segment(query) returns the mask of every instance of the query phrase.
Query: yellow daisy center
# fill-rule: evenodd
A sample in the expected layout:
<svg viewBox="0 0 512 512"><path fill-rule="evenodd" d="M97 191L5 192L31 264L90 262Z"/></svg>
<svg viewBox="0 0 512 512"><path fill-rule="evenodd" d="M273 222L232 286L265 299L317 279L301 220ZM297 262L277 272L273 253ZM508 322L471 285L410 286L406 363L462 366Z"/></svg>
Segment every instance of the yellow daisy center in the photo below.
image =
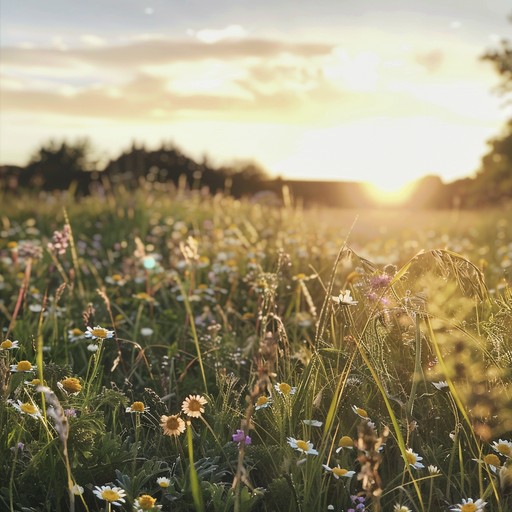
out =
<svg viewBox="0 0 512 512"><path fill-rule="evenodd" d="M141 495L138 499L138 503L140 508L143 510L150 510L155 506L156 500L155 498L154 498L149 495Z"/></svg>
<svg viewBox="0 0 512 512"><path fill-rule="evenodd" d="M511 455L511 450L509 446L507 444L503 443L499 443L496 448L498 452L504 455Z"/></svg>
<svg viewBox="0 0 512 512"><path fill-rule="evenodd" d="M133 402L131 406L131 410L135 412L144 412L145 408L145 406L143 402L137 401L135 402Z"/></svg>
<svg viewBox="0 0 512 512"><path fill-rule="evenodd" d="M353 439L349 436L343 436L339 441L339 446L342 447L353 447L354 445L354 443Z"/></svg>
<svg viewBox="0 0 512 512"><path fill-rule="evenodd" d="M152 301L152 298L148 293L144 292L140 292L135 295L135 298L142 300Z"/></svg>
<svg viewBox="0 0 512 512"><path fill-rule="evenodd" d="M73 336L79 336L83 334L83 331L79 330L81 329L75 328L73 330L72 328L72 332L71 330Z"/></svg>
<svg viewBox="0 0 512 512"><path fill-rule="evenodd" d="M18 371L30 371L32 368L32 366L30 362L25 360L18 362L16 369L17 368Z"/></svg>
<svg viewBox="0 0 512 512"><path fill-rule="evenodd" d="M297 440L296 442L297 448L298 448L303 451L307 452L309 450L309 446L308 443L303 440Z"/></svg>
<svg viewBox="0 0 512 512"><path fill-rule="evenodd" d="M41 383L40 379L32 379L34 380L30 381L30 385L35 386L37 386L41 384Z"/></svg>
<svg viewBox="0 0 512 512"><path fill-rule="evenodd" d="M115 274L112 276L112 280L117 282L120 281L121 281L122 277L120 274Z"/></svg>
<svg viewBox="0 0 512 512"><path fill-rule="evenodd" d="M259 397L258 398L256 404L257 406L261 406L267 404L268 400L269 399L265 396L263 395Z"/></svg>
<svg viewBox="0 0 512 512"><path fill-rule="evenodd" d="M37 409L33 404L29 403L22 403L20 407L21 411L22 411L27 414L35 414L37 413Z"/></svg>
<svg viewBox="0 0 512 512"><path fill-rule="evenodd" d="M282 394L284 395L288 395L291 391L291 389L292 389L290 385L286 383L280 383L279 385L279 389Z"/></svg>
<svg viewBox="0 0 512 512"><path fill-rule="evenodd" d="M406 452L406 454L407 462L412 465L414 465L417 461L416 455L415 454L410 452Z"/></svg>
<svg viewBox="0 0 512 512"><path fill-rule="evenodd" d="M13 345L12 341L10 340L5 340L0 344L0 348L5 349L10 349Z"/></svg>
<svg viewBox="0 0 512 512"><path fill-rule="evenodd" d="M461 512L476 512L477 510L477 506L473 503L462 504L460 511L461 509Z"/></svg>
<svg viewBox="0 0 512 512"><path fill-rule="evenodd" d="M158 482L159 486L162 488L168 488L170 484L169 483L167 480L162 480Z"/></svg>
<svg viewBox="0 0 512 512"><path fill-rule="evenodd" d="M91 333L94 337L99 338L105 339L106 338L108 333L106 329L99 327L95 327L97 328L92 329Z"/></svg>
<svg viewBox="0 0 512 512"><path fill-rule="evenodd" d="M335 468L332 469L333 474L337 475L338 476L344 476L348 471L347 469L335 467Z"/></svg>
<svg viewBox="0 0 512 512"><path fill-rule="evenodd" d="M121 497L117 492L111 489L106 489L101 492L101 494L102 498L107 501L109 502L113 502L117 500Z"/></svg>
<svg viewBox="0 0 512 512"><path fill-rule="evenodd" d="M79 392L82 388L82 387L78 379L74 378L67 378L62 381L61 382L62 385L64 390L69 393L75 393Z"/></svg>
<svg viewBox="0 0 512 512"><path fill-rule="evenodd" d="M500 466L501 464L501 462L497 455L493 454L487 454L489 455L485 455L483 458L484 463L495 466Z"/></svg>

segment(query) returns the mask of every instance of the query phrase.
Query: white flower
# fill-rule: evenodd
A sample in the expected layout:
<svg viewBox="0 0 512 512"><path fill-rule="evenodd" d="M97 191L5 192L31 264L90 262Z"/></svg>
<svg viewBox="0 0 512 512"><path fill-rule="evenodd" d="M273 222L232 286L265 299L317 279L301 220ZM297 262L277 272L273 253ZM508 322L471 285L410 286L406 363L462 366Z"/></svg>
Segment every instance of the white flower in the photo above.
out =
<svg viewBox="0 0 512 512"><path fill-rule="evenodd" d="M450 509L453 512L481 512L485 510L486 502L479 499L474 502L472 498L462 499L462 503L461 503Z"/></svg>
<svg viewBox="0 0 512 512"><path fill-rule="evenodd" d="M351 478L355 473L355 471L349 470L342 468L338 465L335 467L331 468L327 465L323 464L323 467L326 471L331 472L336 479L345 478Z"/></svg>
<svg viewBox="0 0 512 512"><path fill-rule="evenodd" d="M37 369L37 365L32 365L29 361L23 360L21 361L20 361L16 364L10 365L10 370L12 373L19 372L24 373L31 372L35 372Z"/></svg>
<svg viewBox="0 0 512 512"><path fill-rule="evenodd" d="M271 398L266 396L267 395L260 395L257 400L255 406L255 411L269 407L272 403L272 399Z"/></svg>
<svg viewBox="0 0 512 512"><path fill-rule="evenodd" d="M153 329L152 329L148 327L142 327L140 331L141 335L147 337L151 336L154 332Z"/></svg>
<svg viewBox="0 0 512 512"><path fill-rule="evenodd" d="M121 506L125 501L126 492L119 487L103 486L95 486L95 489L93 489L93 493L100 499L117 506Z"/></svg>
<svg viewBox="0 0 512 512"><path fill-rule="evenodd" d="M277 383L274 387L279 394L283 396L286 396L295 394L297 389L296 387L293 387L288 384L284 382L280 382L282 383Z"/></svg>
<svg viewBox="0 0 512 512"><path fill-rule="evenodd" d="M359 406L353 405L352 404L352 408L353 412L363 419L368 420L369 420L369 416L366 410L358 407Z"/></svg>
<svg viewBox="0 0 512 512"><path fill-rule="evenodd" d="M41 413L36 405L31 402L26 402L24 403L19 400L15 401L11 400L6 401L15 408L22 414L26 414L34 418L40 418L42 417Z"/></svg>
<svg viewBox="0 0 512 512"><path fill-rule="evenodd" d="M393 512L411 512L411 508L410 510L407 506L403 505L396 503L393 508Z"/></svg>
<svg viewBox="0 0 512 512"><path fill-rule="evenodd" d="M312 420L304 419L306 420L302 420L302 423L308 426L319 427L320 427L324 424L323 423L317 420Z"/></svg>
<svg viewBox="0 0 512 512"><path fill-rule="evenodd" d="M165 477L158 477L156 481L158 485L162 488L167 488L169 487L171 482L169 478Z"/></svg>
<svg viewBox="0 0 512 512"><path fill-rule="evenodd" d="M498 453L507 457L512 457L512 442L508 440L499 439L498 441L494 441L492 445L492 448Z"/></svg>
<svg viewBox="0 0 512 512"><path fill-rule="evenodd" d="M437 466L431 465L430 464L427 468L429 474L434 475L440 474L440 471Z"/></svg>
<svg viewBox="0 0 512 512"><path fill-rule="evenodd" d="M19 347L19 341L12 341L8 339L6 339L0 343L0 350L9 350L18 349Z"/></svg>
<svg viewBox="0 0 512 512"><path fill-rule="evenodd" d="M85 338L98 339L108 339L114 337L114 330L108 330L98 325L92 329L89 325L85 334Z"/></svg>
<svg viewBox="0 0 512 512"><path fill-rule="evenodd" d="M351 296L351 293L349 289L344 291L342 290L338 296L333 296L331 297L333 302L340 305L357 305L359 301L355 301Z"/></svg>
<svg viewBox="0 0 512 512"><path fill-rule="evenodd" d="M407 463L413 467L417 469L421 469L425 467L423 464L418 461L424 459L421 457L410 448L406 450L406 455Z"/></svg>
<svg viewBox="0 0 512 512"><path fill-rule="evenodd" d="M91 352L95 352L98 350L99 346L93 343L92 343L87 346L87 350Z"/></svg>
<svg viewBox="0 0 512 512"><path fill-rule="evenodd" d="M296 439L288 436L287 441L290 446L298 451L307 455L318 455L318 451L313 448L313 444L309 441L305 441L300 439Z"/></svg>
<svg viewBox="0 0 512 512"><path fill-rule="evenodd" d="M449 387L447 382L445 381L440 381L436 382L432 382L432 384L436 389L441 390Z"/></svg>

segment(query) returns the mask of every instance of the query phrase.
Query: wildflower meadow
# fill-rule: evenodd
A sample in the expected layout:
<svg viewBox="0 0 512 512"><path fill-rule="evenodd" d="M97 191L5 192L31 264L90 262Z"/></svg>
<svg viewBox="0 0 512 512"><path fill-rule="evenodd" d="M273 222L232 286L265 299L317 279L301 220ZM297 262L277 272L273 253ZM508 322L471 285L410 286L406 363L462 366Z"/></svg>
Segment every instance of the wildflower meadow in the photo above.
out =
<svg viewBox="0 0 512 512"><path fill-rule="evenodd" d="M135 191L118 188L77 200L64 193L2 198L0 225L0 510L15 512L63 511L372 512L506 512L512 509L512 211L508 209L477 211L372 211L304 209L285 196L284 204L258 202L146 181Z"/></svg>

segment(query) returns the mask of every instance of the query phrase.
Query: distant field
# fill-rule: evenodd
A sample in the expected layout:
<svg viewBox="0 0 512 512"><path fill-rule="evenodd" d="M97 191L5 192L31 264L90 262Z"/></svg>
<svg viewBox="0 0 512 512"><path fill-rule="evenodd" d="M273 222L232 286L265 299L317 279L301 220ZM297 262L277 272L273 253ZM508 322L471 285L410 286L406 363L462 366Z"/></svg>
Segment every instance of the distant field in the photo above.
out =
<svg viewBox="0 0 512 512"><path fill-rule="evenodd" d="M154 187L147 183L135 193L120 189L76 202L64 195L0 198L0 326L3 330L0 351L0 509L15 511L115 510L296 511L509 511L512 506L512 209L473 211L440 211L304 209Z"/></svg>

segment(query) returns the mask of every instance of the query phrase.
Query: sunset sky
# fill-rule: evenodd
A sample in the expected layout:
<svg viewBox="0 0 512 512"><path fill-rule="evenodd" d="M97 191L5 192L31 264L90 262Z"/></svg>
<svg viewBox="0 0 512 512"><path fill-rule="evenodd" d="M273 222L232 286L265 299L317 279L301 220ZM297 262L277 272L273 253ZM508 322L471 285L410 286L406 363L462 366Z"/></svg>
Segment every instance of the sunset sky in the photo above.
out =
<svg viewBox="0 0 512 512"><path fill-rule="evenodd" d="M86 135L103 158L114 157L136 140L154 149L163 141L172 141L192 158L207 155L214 164L228 164L237 159L255 159L273 176L292 178L355 180L393 187L427 174L438 174L446 182L475 173L489 138L497 135L510 112L493 90L500 80L490 63L478 60L485 51L497 47L501 38L512 38L511 0L314 0L94 0L71 2L67 0L0 0L1 83L0 162L24 165L37 147L51 138L71 141Z"/></svg>

